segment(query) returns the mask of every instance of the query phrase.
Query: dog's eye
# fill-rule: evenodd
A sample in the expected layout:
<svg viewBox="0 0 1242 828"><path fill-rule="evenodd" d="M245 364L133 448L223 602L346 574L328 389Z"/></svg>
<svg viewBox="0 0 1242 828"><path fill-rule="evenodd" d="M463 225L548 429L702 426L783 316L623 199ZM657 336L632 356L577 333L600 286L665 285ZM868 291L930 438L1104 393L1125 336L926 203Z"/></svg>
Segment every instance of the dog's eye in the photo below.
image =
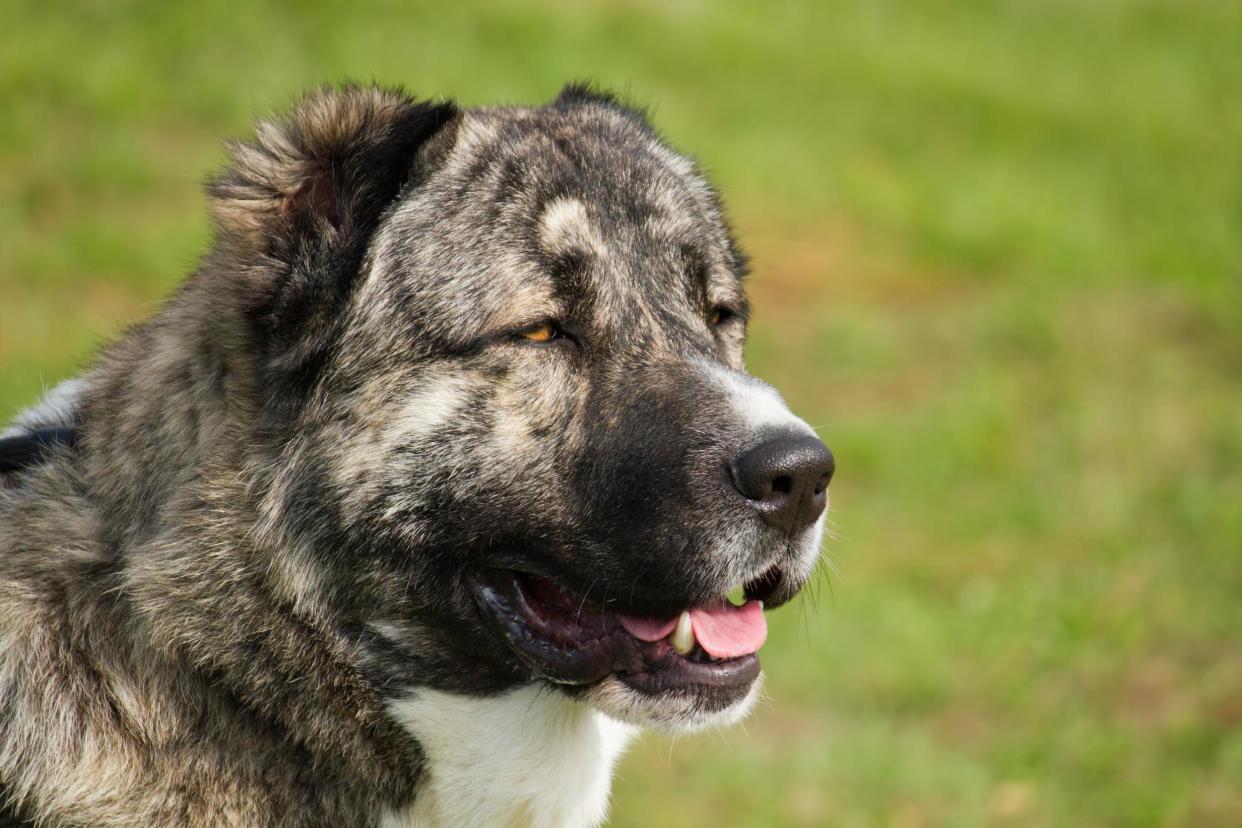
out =
<svg viewBox="0 0 1242 828"><path fill-rule="evenodd" d="M714 328L725 322L737 315L731 310L723 306L716 306L710 309L707 320L708 326Z"/></svg>
<svg viewBox="0 0 1242 828"><path fill-rule="evenodd" d="M548 343L563 337L563 334L555 324L549 321L546 321L517 332L516 336L531 342L540 343Z"/></svg>

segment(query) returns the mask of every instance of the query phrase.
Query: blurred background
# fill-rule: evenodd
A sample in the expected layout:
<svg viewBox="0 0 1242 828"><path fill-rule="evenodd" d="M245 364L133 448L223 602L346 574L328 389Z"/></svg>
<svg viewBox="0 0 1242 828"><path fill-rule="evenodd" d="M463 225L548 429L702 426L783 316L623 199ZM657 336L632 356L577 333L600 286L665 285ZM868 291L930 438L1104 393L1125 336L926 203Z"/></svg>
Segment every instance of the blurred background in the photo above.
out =
<svg viewBox="0 0 1242 828"><path fill-rule="evenodd" d="M1242 826L1242 4L1228 0L930 0L926 2L659 2L305 3L7 2L0 66L0 421L85 365L96 347L157 307L209 243L201 180L222 162L221 139L247 133L252 115L283 107L307 85L346 78L402 83L421 95L455 97L468 104L547 102L567 79L591 78L646 105L672 143L698 157L722 189L754 263L751 362L820 433L838 456L826 569L815 590L771 618L768 701L743 728L681 739L649 735L625 760L615 781L614 826Z"/></svg>

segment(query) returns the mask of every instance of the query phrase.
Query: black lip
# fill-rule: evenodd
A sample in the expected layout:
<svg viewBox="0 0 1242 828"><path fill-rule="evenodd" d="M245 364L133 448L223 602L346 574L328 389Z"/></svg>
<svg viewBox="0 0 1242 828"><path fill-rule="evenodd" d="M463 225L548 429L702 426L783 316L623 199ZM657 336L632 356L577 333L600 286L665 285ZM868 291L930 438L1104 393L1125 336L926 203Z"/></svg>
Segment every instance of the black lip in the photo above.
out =
<svg viewBox="0 0 1242 828"><path fill-rule="evenodd" d="M742 697L760 673L759 658L754 654L726 660L709 660L700 652L680 656L666 641L646 642L635 638L621 626L617 612L584 605L571 610L543 603L528 590L529 577L514 571L490 571L469 578L470 587L485 619L498 631L521 662L537 676L557 684L583 686L596 683L612 676L637 691L653 694L675 691Z"/></svg>

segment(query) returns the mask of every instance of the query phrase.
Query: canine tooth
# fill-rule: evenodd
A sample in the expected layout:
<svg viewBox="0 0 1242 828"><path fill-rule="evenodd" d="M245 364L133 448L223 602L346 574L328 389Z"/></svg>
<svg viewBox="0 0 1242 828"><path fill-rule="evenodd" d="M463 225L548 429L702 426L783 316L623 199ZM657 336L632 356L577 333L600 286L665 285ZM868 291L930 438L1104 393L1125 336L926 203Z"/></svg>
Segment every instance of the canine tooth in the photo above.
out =
<svg viewBox="0 0 1242 828"><path fill-rule="evenodd" d="M669 640L672 647L680 654L684 655L689 653L695 645L695 637L692 629L689 611L683 611L678 619L677 626L671 634Z"/></svg>

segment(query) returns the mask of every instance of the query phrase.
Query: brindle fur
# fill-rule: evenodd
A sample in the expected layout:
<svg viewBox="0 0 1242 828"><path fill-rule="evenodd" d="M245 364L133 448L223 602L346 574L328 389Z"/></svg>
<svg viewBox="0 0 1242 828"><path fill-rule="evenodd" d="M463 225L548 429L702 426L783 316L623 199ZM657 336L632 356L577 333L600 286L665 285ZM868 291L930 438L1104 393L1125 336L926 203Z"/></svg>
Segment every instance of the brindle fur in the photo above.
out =
<svg viewBox="0 0 1242 828"><path fill-rule="evenodd" d="M156 315L106 349L79 382L71 413L79 438L0 486L0 792L10 814L44 825L368 825L415 800L426 763L420 743L390 715L389 702L416 687L486 697L528 683L532 677L477 619L461 577L477 565L529 565L559 574L582 594L661 614L711 598L773 559L771 538L714 501L701 482L750 435L719 376L743 383L744 263L721 217L717 196L690 162L661 143L640 113L578 86L545 107L466 110L377 88L351 86L310 93L287 117L261 123L253 141L231 145L232 165L210 184L216 239L203 261ZM714 713L710 698L653 713L614 698L613 713L668 724ZM536 347L507 335L545 317L572 320L574 339ZM784 538L775 556L791 563L785 598L805 580L806 547ZM568 689L607 709L614 690ZM714 304L734 310L716 329L704 321Z"/></svg>

